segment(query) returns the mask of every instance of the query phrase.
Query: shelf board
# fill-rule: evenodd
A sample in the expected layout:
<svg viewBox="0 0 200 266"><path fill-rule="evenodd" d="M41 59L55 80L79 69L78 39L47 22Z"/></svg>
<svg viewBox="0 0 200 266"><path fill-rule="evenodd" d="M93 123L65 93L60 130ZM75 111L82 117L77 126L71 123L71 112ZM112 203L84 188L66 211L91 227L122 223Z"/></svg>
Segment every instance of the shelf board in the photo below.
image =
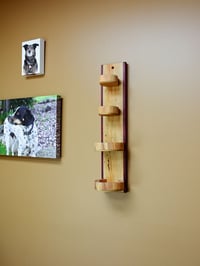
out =
<svg viewBox="0 0 200 266"><path fill-rule="evenodd" d="M100 180L95 180L95 189L98 191L110 192L119 191L123 191L124 189L124 182L118 181L110 181L106 179L98 179Z"/></svg>
<svg viewBox="0 0 200 266"><path fill-rule="evenodd" d="M98 142L100 143L95 143L96 150L99 151L123 151L124 149L124 143L122 142Z"/></svg>
<svg viewBox="0 0 200 266"><path fill-rule="evenodd" d="M101 86L109 87L118 86L119 83L118 76L113 74L102 74L104 75L100 75L100 80L99 82Z"/></svg>
<svg viewBox="0 0 200 266"><path fill-rule="evenodd" d="M99 106L98 110L98 114L101 116L111 116L120 115L120 111L119 107L115 106Z"/></svg>

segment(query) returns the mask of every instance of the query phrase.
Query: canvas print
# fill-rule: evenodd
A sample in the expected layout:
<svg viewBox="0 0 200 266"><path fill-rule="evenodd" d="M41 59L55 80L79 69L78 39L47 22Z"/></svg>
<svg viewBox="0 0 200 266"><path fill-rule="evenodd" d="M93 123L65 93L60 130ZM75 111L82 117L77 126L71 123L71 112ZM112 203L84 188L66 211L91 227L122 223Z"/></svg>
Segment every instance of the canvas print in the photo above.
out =
<svg viewBox="0 0 200 266"><path fill-rule="evenodd" d="M50 158L54 159L61 157L61 126L62 104L62 98L58 95L49 95L47 96L43 96L23 98L0 100L0 155L11 156L17 156L45 158Z"/></svg>
<svg viewBox="0 0 200 266"><path fill-rule="evenodd" d="M22 76L28 76L39 75L43 75L44 73L44 40L40 38L36 39L31 40L22 42Z"/></svg>

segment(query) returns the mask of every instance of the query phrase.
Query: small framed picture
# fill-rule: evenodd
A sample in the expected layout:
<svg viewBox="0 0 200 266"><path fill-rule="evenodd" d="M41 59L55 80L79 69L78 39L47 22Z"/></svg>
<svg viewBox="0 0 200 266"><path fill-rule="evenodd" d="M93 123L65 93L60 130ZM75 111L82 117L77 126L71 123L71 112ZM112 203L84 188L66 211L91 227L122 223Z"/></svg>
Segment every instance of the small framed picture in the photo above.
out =
<svg viewBox="0 0 200 266"><path fill-rule="evenodd" d="M39 39L35 39L22 42L22 67L21 65L22 76L29 76L40 75L44 75L44 48L45 50L44 43L44 39L38 38Z"/></svg>

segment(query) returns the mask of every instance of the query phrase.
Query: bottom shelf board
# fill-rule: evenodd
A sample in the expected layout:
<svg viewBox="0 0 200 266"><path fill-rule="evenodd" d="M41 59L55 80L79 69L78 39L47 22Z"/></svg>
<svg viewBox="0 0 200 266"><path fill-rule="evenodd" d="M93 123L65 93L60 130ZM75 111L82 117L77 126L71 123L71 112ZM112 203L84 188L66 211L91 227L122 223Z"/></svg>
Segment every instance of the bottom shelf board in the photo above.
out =
<svg viewBox="0 0 200 266"><path fill-rule="evenodd" d="M119 191L124 191L124 182L120 181L109 181L106 179L98 179L100 180L95 180L95 189L98 191L110 192Z"/></svg>

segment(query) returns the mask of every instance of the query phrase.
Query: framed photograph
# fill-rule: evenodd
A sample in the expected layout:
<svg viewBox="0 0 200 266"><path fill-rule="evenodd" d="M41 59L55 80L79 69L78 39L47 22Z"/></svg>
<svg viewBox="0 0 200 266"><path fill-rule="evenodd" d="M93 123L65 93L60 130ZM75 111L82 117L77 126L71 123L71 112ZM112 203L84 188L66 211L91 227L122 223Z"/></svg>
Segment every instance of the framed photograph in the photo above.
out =
<svg viewBox="0 0 200 266"><path fill-rule="evenodd" d="M40 75L44 75L44 51L45 47L44 42L45 44L44 39L38 38L39 39L35 39L22 42L22 63L21 70L22 76L29 76Z"/></svg>
<svg viewBox="0 0 200 266"><path fill-rule="evenodd" d="M5 156L9 156L46 158L56 159L61 157L61 127L62 105L62 98L58 95L46 95L48 96L43 96L23 98L0 100L0 155Z"/></svg>

